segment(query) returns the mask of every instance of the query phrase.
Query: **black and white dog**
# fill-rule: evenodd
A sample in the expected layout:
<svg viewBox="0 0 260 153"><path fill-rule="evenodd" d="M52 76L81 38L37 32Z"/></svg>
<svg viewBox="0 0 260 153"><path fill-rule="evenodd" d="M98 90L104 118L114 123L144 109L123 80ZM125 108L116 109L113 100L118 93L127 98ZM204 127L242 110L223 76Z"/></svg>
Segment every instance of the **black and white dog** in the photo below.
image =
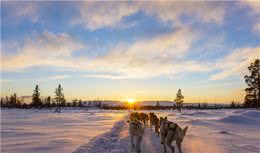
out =
<svg viewBox="0 0 260 153"><path fill-rule="evenodd" d="M177 146L179 151L179 153L182 153L181 145L184 137L186 134L188 127L187 125L184 129L180 128L178 124L171 122L167 120L167 117L166 117L160 120L160 135L161 143L162 143L164 148L164 152L167 153L166 148L166 144L171 148L172 152L173 153L175 152L175 149L173 145L172 147L172 142L176 141Z"/></svg>

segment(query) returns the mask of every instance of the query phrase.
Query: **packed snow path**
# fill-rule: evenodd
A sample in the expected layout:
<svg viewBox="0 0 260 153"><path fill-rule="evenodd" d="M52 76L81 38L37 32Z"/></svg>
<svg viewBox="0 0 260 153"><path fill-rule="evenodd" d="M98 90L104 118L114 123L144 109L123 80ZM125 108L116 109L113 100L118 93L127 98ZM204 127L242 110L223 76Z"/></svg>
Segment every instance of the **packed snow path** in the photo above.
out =
<svg viewBox="0 0 260 153"><path fill-rule="evenodd" d="M88 143L84 145L83 145L76 150L75 149L74 153L128 153L132 153L130 146L130 142L128 132L128 124L125 119L116 123L112 129L108 132L102 135L98 136L94 138ZM159 153L163 152L163 148L161 144L160 143L159 136L153 132L150 128L146 127L145 132L141 146L141 152L146 153Z"/></svg>

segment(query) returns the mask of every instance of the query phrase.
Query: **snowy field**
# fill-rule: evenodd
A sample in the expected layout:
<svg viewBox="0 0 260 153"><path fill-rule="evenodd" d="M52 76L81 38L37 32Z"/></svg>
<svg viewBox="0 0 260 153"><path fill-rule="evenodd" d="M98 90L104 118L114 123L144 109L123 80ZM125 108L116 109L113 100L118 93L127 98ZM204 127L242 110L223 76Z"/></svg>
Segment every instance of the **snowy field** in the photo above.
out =
<svg viewBox="0 0 260 153"><path fill-rule="evenodd" d="M122 153L131 152L129 148L128 128L127 119L128 111L102 111L94 110L87 112L81 110L75 111L68 110L60 114L45 110L2 110L2 124L1 131L2 143L1 141L2 152L14 153L23 152L30 153L37 152L68 153L72 152L77 153ZM184 110L181 114L174 111L153 111L159 116L168 116L168 119L179 124L182 127L189 125L187 133L183 143L183 153L259 153L260 147L260 112L253 110ZM159 141L159 137L152 132L149 128L146 128L142 144L142 152L147 153L159 153L163 152L163 148Z"/></svg>
<svg viewBox="0 0 260 153"><path fill-rule="evenodd" d="M126 114L126 112L114 111L98 111L94 110L86 112L83 110L67 110L60 114L54 113L50 110L33 110L11 109L1 109L1 152L4 153L69 153L73 152L76 148L83 144L88 143L89 140L94 137L110 130L115 122L122 119Z"/></svg>

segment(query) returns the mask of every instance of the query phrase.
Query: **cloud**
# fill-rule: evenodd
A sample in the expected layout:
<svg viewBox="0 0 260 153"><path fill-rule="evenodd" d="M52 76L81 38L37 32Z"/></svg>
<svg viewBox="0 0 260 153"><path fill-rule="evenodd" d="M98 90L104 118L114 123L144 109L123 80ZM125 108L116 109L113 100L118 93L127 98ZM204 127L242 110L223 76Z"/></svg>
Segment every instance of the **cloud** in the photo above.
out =
<svg viewBox="0 0 260 153"><path fill-rule="evenodd" d="M28 19L33 22L38 22L39 20L39 13L38 11L40 7L41 6L34 2L15 2L5 1L3 2L2 3L2 7L6 9L7 13L6 13L8 20L12 21L13 23L17 23L22 20Z"/></svg>
<svg viewBox="0 0 260 153"><path fill-rule="evenodd" d="M241 7L246 7L250 8L250 12L249 14L254 17L255 17L255 22L252 28L252 31L256 33L257 36L260 36L259 34L260 32L260 20L259 22L260 18L260 2L256 0L257 1L247 0L243 0L245 1L241 1L237 4Z"/></svg>
<svg viewBox="0 0 260 153"><path fill-rule="evenodd" d="M59 34L55 34L48 32L43 32L25 40L22 46L16 48L17 52L13 54L9 53L13 51L4 50L1 58L2 70L7 71L14 71L21 70L32 67L43 66L48 66L57 69L79 71L88 73L84 77L108 78L113 79L151 78L158 76L166 76L170 78L181 73L200 72L205 72L214 70L218 70L221 72L215 74L210 77L210 80L218 80L246 72L246 67L259 55L260 47L252 48L240 48L232 51L232 53L228 55L221 60L216 61L215 66L213 62L199 61L187 59L187 55L193 52L193 45L201 35L188 28L182 27L166 34L159 35L156 37L148 39L139 40L130 44L122 44L106 51L106 53L94 57L84 56L72 57L73 53L80 50L87 51L87 46L75 40L70 36L63 33ZM49 79L60 79L67 78L67 75L49 77ZM12 47L7 47L5 48L9 49Z"/></svg>
<svg viewBox="0 0 260 153"><path fill-rule="evenodd" d="M260 36L259 32L260 34L260 22L259 22L257 23L253 26L253 31L257 33L258 36Z"/></svg>
<svg viewBox="0 0 260 153"><path fill-rule="evenodd" d="M93 61L94 65L101 65L96 68L102 68L102 71L109 72L113 71L117 71L122 76L111 76L111 78L141 78L152 77L156 76L165 75L169 76L177 73L186 72L193 72L204 71L208 70L208 67L199 63L199 62L189 60L185 60L185 56L190 49L193 42L196 40L197 34L193 32L187 28L183 29L183 28L167 34L148 40L138 41L130 45L124 45L118 46L103 56L99 57ZM107 75L99 75L99 77L110 77Z"/></svg>
<svg viewBox="0 0 260 153"><path fill-rule="evenodd" d="M113 79L127 79L128 77L127 76L119 75L105 74L86 74L81 76L84 76L82 77L93 78L98 78Z"/></svg>
<svg viewBox="0 0 260 153"><path fill-rule="evenodd" d="M12 50L2 50L1 65L2 63L1 70L9 71L31 67L46 65L59 67L66 66L66 60L71 60L73 59L71 55L74 51L81 50L79 49L85 48L85 45L76 41L68 35L63 33L61 34L55 34L48 32L43 32L43 33L35 35L30 38L27 38L24 43L20 43L24 45L11 49L18 51L14 54ZM7 43L6 41L2 43Z"/></svg>
<svg viewBox="0 0 260 153"><path fill-rule="evenodd" d="M240 1L239 4L239 5L243 7L247 7L251 8L251 12L249 12L253 15L259 15L260 13L260 5L259 1L255 0L257 1L249 0L242 0L244 1Z"/></svg>
<svg viewBox="0 0 260 153"><path fill-rule="evenodd" d="M197 21L201 22L210 23L222 24L224 19L225 9L222 5L215 2L87 2L78 4L79 10L79 16L73 19L70 23L82 25L91 30L95 30L100 28L109 27L122 26L122 23L125 17L127 17L139 12L142 12L148 15L157 17L160 21L177 25L183 25L182 17L187 16L191 17L192 21Z"/></svg>
<svg viewBox="0 0 260 153"><path fill-rule="evenodd" d="M243 75L247 73L246 71L248 66L250 65L250 63L254 62L255 59L260 57L260 47L255 47L257 48L240 48L235 50L230 54L223 59L224 60L219 60L216 64L215 69L218 69L222 71L218 73L211 76L210 79L211 80L218 80L226 78L232 76L241 74Z"/></svg>
<svg viewBox="0 0 260 153"><path fill-rule="evenodd" d="M144 2L142 7L145 11L148 14L157 16L159 19L165 22L173 22L180 23L181 21L181 17L186 16L188 16L201 22L222 24L224 19L225 11L224 7L221 5L217 3L213 2L156 2L150 3Z"/></svg>
<svg viewBox="0 0 260 153"><path fill-rule="evenodd" d="M143 40L139 40L131 44L123 44L107 51L105 55L100 55L96 57L90 57L86 56L74 57L71 55L78 50L86 50L86 45L76 41L67 34L55 34L47 32L37 35L36 35L30 39L26 39L23 46L17 48L18 52L15 54L4 54L1 59L2 61L2 69L5 71L13 71L22 70L26 68L41 66L48 66L60 69L83 71L92 72L87 77L99 77L116 79L123 78L144 78L165 75L171 77L177 73L188 72L196 72L207 71L209 67L196 61L186 60L185 56L189 51L198 34L197 34L188 28L180 28L170 33L158 36L154 38ZM114 74L112 75L103 75L109 72ZM95 75L95 72L99 72L104 74ZM8 49L2 53L9 53Z"/></svg>
<svg viewBox="0 0 260 153"><path fill-rule="evenodd" d="M129 4L131 2L83 2L85 3L80 3L79 8L80 15L79 13L80 18L73 19L71 22L74 24L81 24L90 29L91 30L93 30L105 27L112 27L120 23L122 19L126 16L128 16L134 13L139 9L134 6Z"/></svg>
<svg viewBox="0 0 260 153"><path fill-rule="evenodd" d="M63 79L70 78L70 76L68 75L56 75L54 76L50 76L49 79L54 80L62 80Z"/></svg>
<svg viewBox="0 0 260 153"><path fill-rule="evenodd" d="M2 79L0 80L1 84L4 83L9 83L13 81L13 80L6 79Z"/></svg>

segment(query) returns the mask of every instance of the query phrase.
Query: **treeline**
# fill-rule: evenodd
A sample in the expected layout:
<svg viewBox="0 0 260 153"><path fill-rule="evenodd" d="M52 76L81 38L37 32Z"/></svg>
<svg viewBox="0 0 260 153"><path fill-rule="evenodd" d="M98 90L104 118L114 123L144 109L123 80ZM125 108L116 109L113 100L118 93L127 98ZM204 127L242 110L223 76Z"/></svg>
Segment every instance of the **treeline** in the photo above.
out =
<svg viewBox="0 0 260 153"><path fill-rule="evenodd" d="M25 103L23 100L23 98L20 98L16 96L16 93L12 94L11 95L11 96L2 97L1 100L1 107L6 108L37 108L41 109L42 108L46 108L57 107L58 105L56 101L49 96L45 98L40 98L40 102L36 104L33 102L29 103ZM83 102L82 100L77 100L73 102L68 102L62 103L61 102L60 107L84 107ZM89 103L91 103L90 101Z"/></svg>
<svg viewBox="0 0 260 153"><path fill-rule="evenodd" d="M140 105L136 104L131 107L130 107L127 105L114 105L102 104L99 108L107 110L125 110L129 109L140 110L177 110L179 111L178 105L175 104L171 106L166 106L160 105L160 104L158 101L156 105ZM229 104L209 104L205 103L193 104L187 104L182 106L182 109L232 109L249 108L242 104L241 104L237 102L232 102Z"/></svg>
<svg viewBox="0 0 260 153"><path fill-rule="evenodd" d="M102 108L103 105L101 101L97 100L92 101L84 102L80 99L73 99L72 102L66 102L65 95L64 97L63 89L60 84L59 84L57 88L55 90L55 95L52 99L51 96L46 96L48 97L42 98L40 95L40 89L38 85L36 85L32 95L32 99L31 103L27 103L23 101L23 98L17 96L17 94L15 93L5 97L1 97L1 107L4 108L21 108L25 109L30 108L36 108L40 109L45 108L57 108L57 111L60 112L60 108L63 107L83 107L87 108L93 106L98 108Z"/></svg>
<svg viewBox="0 0 260 153"><path fill-rule="evenodd" d="M43 108L54 107L58 107L60 113L60 107L68 107L69 105L70 104L66 103L66 100L62 91L63 89L59 83L58 88L55 89L55 96L53 99L49 96L48 96L45 98L41 98L40 95L40 90L38 85L36 85L32 95L32 102L30 103L29 104L23 101L23 98L18 98L16 93L10 95L10 97L8 96L7 95L4 99L2 96L1 101L1 107L14 108L39 108L39 109ZM77 104L78 106L78 103Z"/></svg>

